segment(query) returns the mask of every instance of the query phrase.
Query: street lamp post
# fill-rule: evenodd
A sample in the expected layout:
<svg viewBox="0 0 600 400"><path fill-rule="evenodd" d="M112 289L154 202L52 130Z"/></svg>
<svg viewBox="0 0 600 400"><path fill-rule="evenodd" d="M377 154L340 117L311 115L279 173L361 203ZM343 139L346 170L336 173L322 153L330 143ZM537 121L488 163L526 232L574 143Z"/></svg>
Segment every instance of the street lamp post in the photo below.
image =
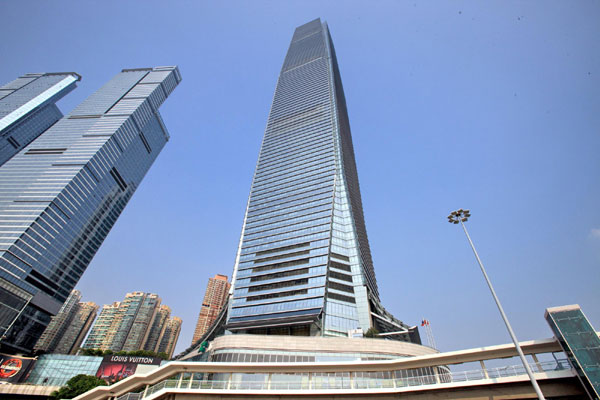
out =
<svg viewBox="0 0 600 400"><path fill-rule="evenodd" d="M461 224L486 281L509 333L521 360L537 395L540 400L545 400L542 392L537 382L521 348L498 298L488 276L465 226L464 222L466 222L470 216L470 211L468 210L458 209L460 210L454 211L448 216L448 222L454 224Z"/></svg>

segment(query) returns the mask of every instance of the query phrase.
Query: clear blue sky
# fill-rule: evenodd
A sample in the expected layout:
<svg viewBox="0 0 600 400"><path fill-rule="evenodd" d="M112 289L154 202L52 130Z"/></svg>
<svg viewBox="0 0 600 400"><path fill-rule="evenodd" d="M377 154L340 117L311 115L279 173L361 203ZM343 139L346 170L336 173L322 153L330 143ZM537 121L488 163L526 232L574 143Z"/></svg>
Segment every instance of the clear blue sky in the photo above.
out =
<svg viewBox="0 0 600 400"><path fill-rule="evenodd" d="M543 318L545 307L578 303L600 330L600 23L599 1L490 2L350 1L185 1L1 1L0 82L5 83L26 72L76 71L84 77L78 88L59 104L66 113L123 68L178 64L184 80L160 110L172 136L78 285L85 299L103 304L122 299L127 291L156 292L184 322L177 351L188 347L208 278L216 273L231 275L248 193L278 73L295 27L319 16L328 22L336 48L349 110L367 226L382 300L388 309L410 325L429 319L439 348L444 351L510 342L463 232L445 221L450 210L469 207L474 215L467 225L520 340L552 336Z"/></svg>

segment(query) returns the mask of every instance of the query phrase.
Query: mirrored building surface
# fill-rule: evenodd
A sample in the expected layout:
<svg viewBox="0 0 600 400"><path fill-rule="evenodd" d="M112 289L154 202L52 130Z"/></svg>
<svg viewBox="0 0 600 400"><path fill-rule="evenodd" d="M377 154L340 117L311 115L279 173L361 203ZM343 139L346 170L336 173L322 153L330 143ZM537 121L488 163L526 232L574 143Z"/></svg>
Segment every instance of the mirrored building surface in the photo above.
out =
<svg viewBox="0 0 600 400"><path fill-rule="evenodd" d="M146 173L169 138L168 132L158 112L160 106L182 79L176 66L124 70L0 167L0 284L3 306L0 316L3 338L0 346L7 351L30 352L50 320L60 309Z"/></svg>
<svg viewBox="0 0 600 400"><path fill-rule="evenodd" d="M58 73L34 73L26 74L0 87L0 166L8 160L55 123L63 116L55 103L76 87L76 82L82 78L74 72L60 72Z"/></svg>
<svg viewBox="0 0 600 400"><path fill-rule="evenodd" d="M418 333L388 314L381 305L365 224L348 115L336 56L327 25L318 19L298 27L295 31L279 76L251 188L234 270L232 298L226 328L234 333L346 336L350 330L375 328L380 332L395 332L394 339L419 342Z"/></svg>

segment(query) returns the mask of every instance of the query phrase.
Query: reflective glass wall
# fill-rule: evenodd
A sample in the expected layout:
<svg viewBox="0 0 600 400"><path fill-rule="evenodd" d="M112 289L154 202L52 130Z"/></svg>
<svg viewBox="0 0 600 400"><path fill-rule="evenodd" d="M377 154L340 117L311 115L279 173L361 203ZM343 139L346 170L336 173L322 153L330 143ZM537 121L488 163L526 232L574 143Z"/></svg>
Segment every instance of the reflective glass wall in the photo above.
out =
<svg viewBox="0 0 600 400"><path fill-rule="evenodd" d="M0 277L13 288L5 291L17 310L21 306L17 319L3 315L11 326L1 344L13 351L30 351L53 315L57 312L85 270L111 228L169 137L158 111L159 107L181 80L177 67L159 67L146 69L124 70L72 111L0 167L0 214L2 218L0 229Z"/></svg>
<svg viewBox="0 0 600 400"><path fill-rule="evenodd" d="M298 27L295 31L280 73L253 180L233 275L233 295L226 328L233 332L270 334L347 336L349 330L361 328L365 331L373 326L370 302L379 303L379 295L365 225L353 147L344 95L335 53L327 25L318 19ZM395 321L394 331L407 328L401 322Z"/></svg>

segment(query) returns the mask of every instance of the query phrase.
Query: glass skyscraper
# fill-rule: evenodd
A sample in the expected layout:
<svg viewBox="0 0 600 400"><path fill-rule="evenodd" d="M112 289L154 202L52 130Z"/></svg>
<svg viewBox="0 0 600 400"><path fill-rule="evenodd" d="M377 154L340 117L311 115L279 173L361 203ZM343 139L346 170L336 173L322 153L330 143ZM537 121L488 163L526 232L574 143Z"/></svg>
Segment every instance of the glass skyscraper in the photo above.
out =
<svg viewBox="0 0 600 400"><path fill-rule="evenodd" d="M389 337L401 340L420 342L418 333L389 314L381 305L363 214L359 184L347 111L338 64L327 25L318 19L298 27L295 31L280 73L253 180L234 269L232 298L226 328L235 333L347 336L350 330L375 328L380 332L394 333Z"/></svg>
<svg viewBox="0 0 600 400"><path fill-rule="evenodd" d="M30 351L53 315L58 312L144 176L169 138L168 132L158 112L160 106L182 79L176 66L124 70L0 167L0 306L1 346L9 351Z"/></svg>
<svg viewBox="0 0 600 400"><path fill-rule="evenodd" d="M78 74L71 72L64 73L50 73L26 74L7 84L0 87L0 167L8 160L55 123L63 116L55 103L76 87L76 82L81 79Z"/></svg>

